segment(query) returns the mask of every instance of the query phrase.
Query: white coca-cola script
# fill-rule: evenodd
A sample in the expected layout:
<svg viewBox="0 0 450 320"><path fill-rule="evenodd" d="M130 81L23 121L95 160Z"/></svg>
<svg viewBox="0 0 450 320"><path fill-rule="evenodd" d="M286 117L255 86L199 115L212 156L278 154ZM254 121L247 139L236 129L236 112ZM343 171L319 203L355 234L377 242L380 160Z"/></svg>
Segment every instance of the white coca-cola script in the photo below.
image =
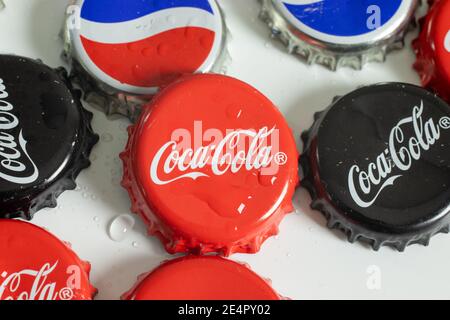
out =
<svg viewBox="0 0 450 320"><path fill-rule="evenodd" d="M20 124L18 119L12 112L14 108L12 104L6 101L9 95L4 84L3 79L0 79L0 164L0 178L16 184L28 184L36 181L39 175L39 172L37 167L29 155L26 148L27 142L24 138L21 129L17 137L10 133L11 131L16 129ZM29 172L29 175L23 176L23 172Z"/></svg>
<svg viewBox="0 0 450 320"><path fill-rule="evenodd" d="M285 164L287 156L283 153L278 152L279 148L279 133L277 129L264 127L258 131L250 130L228 130L225 136L218 129L211 129L201 134L201 122L197 120L194 124L194 139L191 139L189 131L182 129L173 133L172 140L161 147L152 160L150 171L151 180L158 185L166 185L181 179L190 179L209 178L208 174L201 170L210 165L213 175L220 176L228 173L236 173L241 170L266 170L262 174L271 175L276 174L280 165ZM210 145L204 146L202 141L208 141ZM179 173L176 177L170 174L175 172ZM183 143L177 142L185 136ZM160 167L164 173L160 177ZM171 175L171 178L165 178L165 176ZM185 141L189 141L188 146Z"/></svg>
<svg viewBox="0 0 450 320"><path fill-rule="evenodd" d="M0 285L0 300L57 300L58 298L62 300L71 300L73 297L73 292L71 288L65 287L57 290L57 283L48 281L48 278L57 267L58 261L53 264L48 263L44 264L39 270L27 269L17 272L9 274L5 271L1 275L0 281L2 281ZM32 279L32 285L24 288L23 282L29 279ZM6 292L9 296L4 296Z"/></svg>
<svg viewBox="0 0 450 320"><path fill-rule="evenodd" d="M412 116L400 120L390 133L388 147L376 157L376 161L369 163L366 170L362 170L359 165L352 166L348 175L348 185L351 196L357 205L363 208L367 208L373 205L385 189L394 185L397 180L403 177L403 174L393 174L394 168L397 168L396 172L406 172L410 170L414 162L420 160L424 152L429 151L432 146L436 144L441 137L441 129L446 130L450 128L450 117L444 117L438 120L438 122L431 118L425 121L423 118L424 105L422 100L420 107L416 106L412 109ZM405 137L405 127L412 128L414 133L412 137Z"/></svg>

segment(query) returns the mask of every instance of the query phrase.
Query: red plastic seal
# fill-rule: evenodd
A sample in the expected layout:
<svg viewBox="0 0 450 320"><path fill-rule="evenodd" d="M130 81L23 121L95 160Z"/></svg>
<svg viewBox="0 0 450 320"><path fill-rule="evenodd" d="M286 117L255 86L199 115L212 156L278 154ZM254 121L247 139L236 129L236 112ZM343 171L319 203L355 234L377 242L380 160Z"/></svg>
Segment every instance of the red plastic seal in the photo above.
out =
<svg viewBox="0 0 450 320"><path fill-rule="evenodd" d="M123 295L121 299L128 300L282 300L281 296L277 294L268 282L257 275L246 266L233 261L218 257L196 257L190 256L167 262L148 274L142 275L139 279L137 285L131 290Z"/></svg>
<svg viewBox="0 0 450 320"><path fill-rule="evenodd" d="M422 83L425 87L434 91L442 97L445 101L450 102L450 0L439 0L430 2L431 8L427 16L421 21L422 29L420 36L414 41L413 45L417 55L417 60L414 66L421 76Z"/></svg>
<svg viewBox="0 0 450 320"><path fill-rule="evenodd" d="M126 150L121 156L124 162L124 174L123 185L128 191L132 200L132 211L137 213L149 224L149 233L159 237L169 253L188 252L202 254L213 252L229 255L236 252L245 253L256 253L267 238L278 233L278 226L285 214L293 211L291 200L298 181L298 169L296 145L291 131L281 113L266 97L250 86L238 80L220 75L207 74L188 76L164 89L144 111L137 125L129 129L130 137Z"/></svg>
<svg viewBox="0 0 450 320"><path fill-rule="evenodd" d="M96 293L96 289L90 284L89 278L90 264L79 259L75 253L63 242L43 229L29 223L11 220L0 220L0 300L91 300Z"/></svg>

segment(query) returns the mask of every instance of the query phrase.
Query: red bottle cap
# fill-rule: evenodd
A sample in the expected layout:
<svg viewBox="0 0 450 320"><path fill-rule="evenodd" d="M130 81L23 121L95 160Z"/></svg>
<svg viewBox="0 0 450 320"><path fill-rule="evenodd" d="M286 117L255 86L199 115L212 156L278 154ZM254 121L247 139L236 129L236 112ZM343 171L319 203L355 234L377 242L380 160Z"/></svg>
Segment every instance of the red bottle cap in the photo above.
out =
<svg viewBox="0 0 450 320"><path fill-rule="evenodd" d="M138 284L131 290L123 295L121 299L128 300L282 300L281 296L277 294L267 281L258 276L246 266L233 261L224 259L219 257L191 257L181 258L167 262L148 274L139 277Z"/></svg>
<svg viewBox="0 0 450 320"><path fill-rule="evenodd" d="M64 242L42 229L29 223L12 220L0 220L0 300L91 300L97 291L90 283L89 278L90 264L81 260Z"/></svg>
<svg viewBox="0 0 450 320"><path fill-rule="evenodd" d="M122 156L124 163L124 176L123 185L128 191L132 200L132 211L138 213L149 225L149 232L161 239L169 253L187 252L200 253L218 252L227 255L237 252L246 253L256 253L266 238L277 233L279 224L286 213L293 211L291 199L298 181L298 169L296 145L291 131L282 115L268 99L252 87L238 80L225 76L208 74L188 76L169 86L157 96L142 114L139 123L129 130L130 138L126 149Z"/></svg>
<svg viewBox="0 0 450 320"><path fill-rule="evenodd" d="M417 55L417 60L414 66L416 70L420 73L422 83L425 87L434 91L440 95L445 100L450 103L450 0L430 1L431 8L427 16L421 21L422 27L422 31L418 39L415 40L413 44Z"/></svg>

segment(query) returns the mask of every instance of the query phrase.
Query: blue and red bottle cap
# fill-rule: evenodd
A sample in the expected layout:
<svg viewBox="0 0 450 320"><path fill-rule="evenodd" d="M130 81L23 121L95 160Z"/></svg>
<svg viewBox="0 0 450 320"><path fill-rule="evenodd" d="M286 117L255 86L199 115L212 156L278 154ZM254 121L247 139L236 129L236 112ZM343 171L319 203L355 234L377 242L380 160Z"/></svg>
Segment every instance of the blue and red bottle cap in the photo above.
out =
<svg viewBox="0 0 450 320"><path fill-rule="evenodd" d="M141 0L78 0L70 9L70 15L67 22L70 38L71 55L94 80L118 92L134 95L152 95L161 87L166 85L183 74L211 72L217 65L223 53L226 30L220 9L214 0L187 0L165 1Z"/></svg>
<svg viewBox="0 0 450 320"><path fill-rule="evenodd" d="M418 4L417 0L392 0L388 1L380 0L371 1L365 0L356 1L340 0L262 0L263 7L261 16L270 26L273 34L279 37L288 47L290 52L298 53L309 63L316 63L324 65L333 70L343 66L347 66L359 69L368 61L384 61L387 52L393 49L402 47L404 35L408 30Z"/></svg>

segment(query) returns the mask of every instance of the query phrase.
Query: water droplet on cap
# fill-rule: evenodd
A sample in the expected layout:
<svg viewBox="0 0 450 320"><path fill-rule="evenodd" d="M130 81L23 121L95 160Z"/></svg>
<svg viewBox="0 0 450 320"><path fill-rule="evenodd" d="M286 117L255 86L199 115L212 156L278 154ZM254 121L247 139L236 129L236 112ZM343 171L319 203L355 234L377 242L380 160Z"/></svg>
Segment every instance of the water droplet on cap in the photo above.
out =
<svg viewBox="0 0 450 320"><path fill-rule="evenodd" d="M231 105L227 108L226 113L228 117L228 118L233 119L239 119L242 115L243 111L241 107L240 106L232 105Z"/></svg>
<svg viewBox="0 0 450 320"><path fill-rule="evenodd" d="M277 178L276 176L268 175L264 175L261 173L259 173L258 177L259 183L263 186L274 186L277 180Z"/></svg>

